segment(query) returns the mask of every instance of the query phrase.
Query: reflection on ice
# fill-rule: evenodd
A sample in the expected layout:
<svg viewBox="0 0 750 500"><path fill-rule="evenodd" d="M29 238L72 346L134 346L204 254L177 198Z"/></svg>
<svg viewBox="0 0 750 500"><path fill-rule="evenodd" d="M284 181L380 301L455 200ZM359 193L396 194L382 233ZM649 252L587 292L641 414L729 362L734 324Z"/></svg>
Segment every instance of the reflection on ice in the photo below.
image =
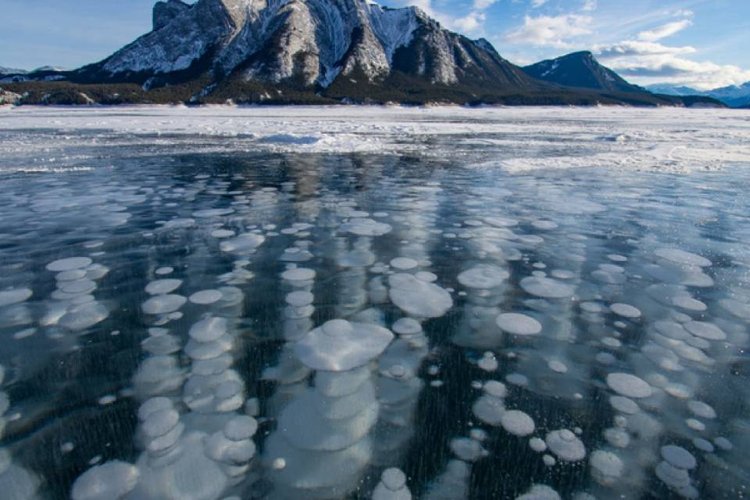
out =
<svg viewBox="0 0 750 500"><path fill-rule="evenodd" d="M750 342L749 222L747 201L741 192L746 172L684 176L538 172L520 175L407 158L374 156L214 155L167 157L135 151L103 175L97 168L70 176L6 177L9 194L0 198L0 333L5 341L0 357L0 490L11 499L70 496L75 499L374 498L380 500L490 498L737 498L750 483L747 349Z"/></svg>

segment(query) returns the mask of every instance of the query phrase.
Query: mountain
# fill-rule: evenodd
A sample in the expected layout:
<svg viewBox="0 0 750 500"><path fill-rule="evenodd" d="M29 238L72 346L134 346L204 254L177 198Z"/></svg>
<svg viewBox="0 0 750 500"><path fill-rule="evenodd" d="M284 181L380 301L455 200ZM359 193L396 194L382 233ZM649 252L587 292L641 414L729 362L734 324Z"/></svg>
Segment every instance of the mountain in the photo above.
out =
<svg viewBox="0 0 750 500"><path fill-rule="evenodd" d="M737 86L729 86L706 91L701 91L688 87L665 84L652 85L648 87L649 91L659 94L682 96L699 96L710 97L722 102L728 106L740 108L750 106L750 81L744 84Z"/></svg>
<svg viewBox="0 0 750 500"><path fill-rule="evenodd" d="M582 51L573 53L554 59L542 61L523 68L526 73L537 79L565 86L609 92L642 93L647 92L642 88L629 83L612 70L600 64L590 51Z"/></svg>
<svg viewBox="0 0 750 500"><path fill-rule="evenodd" d="M104 60L74 72L71 78L83 82L133 82L149 88L188 81L205 75L213 85L230 80L303 88L328 89L338 81L354 79L359 83L378 84L397 73L440 85L452 85L490 83L495 86L513 89L539 87L538 83L498 55L488 42L471 40L446 30L417 8L390 9L362 0L200 0L192 6L177 0L156 3L153 15L153 30Z"/></svg>
<svg viewBox="0 0 750 500"><path fill-rule="evenodd" d="M730 86L712 90L705 93L709 96L719 100L732 107L745 107L750 106L750 82L737 86Z"/></svg>
<svg viewBox="0 0 750 500"><path fill-rule="evenodd" d="M668 84L654 84L646 87L647 90L653 93L657 94L677 96L699 95L703 95L703 92L690 87Z"/></svg>
<svg viewBox="0 0 750 500"><path fill-rule="evenodd" d="M524 70L504 59L486 39L474 40L447 30L415 6L397 9L382 7L369 0L199 0L191 5L179 0L165 0L154 5L152 30L100 62L70 72L42 71L0 80L11 91L24 96L24 103L60 104L97 102L106 104L183 102L196 103L287 103L394 102L420 104L439 101L466 104L580 104L687 105L680 97L658 97L627 83L613 72L599 65L590 53L579 53L535 66L546 65L537 78L534 67Z"/></svg>
<svg viewBox="0 0 750 500"><path fill-rule="evenodd" d="M11 75L24 74L29 73L25 70L13 68L9 68L0 66L0 76Z"/></svg>

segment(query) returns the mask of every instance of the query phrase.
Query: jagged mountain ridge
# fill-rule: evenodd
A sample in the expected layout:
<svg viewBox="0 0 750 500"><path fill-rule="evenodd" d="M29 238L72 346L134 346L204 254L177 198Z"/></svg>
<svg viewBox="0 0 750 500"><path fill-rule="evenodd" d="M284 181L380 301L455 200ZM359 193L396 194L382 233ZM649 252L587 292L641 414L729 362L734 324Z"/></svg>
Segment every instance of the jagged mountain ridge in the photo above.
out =
<svg viewBox="0 0 750 500"><path fill-rule="evenodd" d="M610 92L643 93L647 91L640 87L629 83L615 72L599 63L590 51L582 51L565 55L554 59L542 61L523 68L526 73L537 79L569 87L582 88Z"/></svg>
<svg viewBox="0 0 750 500"><path fill-rule="evenodd" d="M469 81L473 84L483 81L511 87L534 87L539 85L513 65L506 61L485 41L477 42L446 30L416 7L389 9L364 0L200 0L192 6L177 0L156 3L154 10L154 29L103 61L78 70L73 77L81 81L108 82L135 82L150 87L177 81L184 81L208 72L216 83L230 78L271 83L291 82L299 86L327 88L338 78L354 75L371 83L384 80L395 71L425 79L433 84L452 85Z"/></svg>

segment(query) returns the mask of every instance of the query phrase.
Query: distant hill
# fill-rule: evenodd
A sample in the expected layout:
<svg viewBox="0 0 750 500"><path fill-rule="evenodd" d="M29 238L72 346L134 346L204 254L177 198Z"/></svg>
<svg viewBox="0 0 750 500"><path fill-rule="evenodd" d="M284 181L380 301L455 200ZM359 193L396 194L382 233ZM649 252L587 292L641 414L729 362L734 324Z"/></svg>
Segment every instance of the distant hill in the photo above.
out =
<svg viewBox="0 0 750 500"><path fill-rule="evenodd" d="M591 52L585 51L572 53L555 59L542 61L523 68L526 73L535 78L548 82L570 87L583 88L609 92L646 93L645 89L629 83L612 70L600 64Z"/></svg>
<svg viewBox="0 0 750 500"><path fill-rule="evenodd" d="M666 84L658 84L649 86L648 90L654 93L660 94L680 96L701 96L714 98L722 102L728 106L740 108L750 106L750 81L744 84L737 86L729 86L706 91L702 91L683 86L677 86Z"/></svg>
<svg viewBox="0 0 750 500"><path fill-rule="evenodd" d="M1 76L8 75L20 74L24 74L29 73L26 71L21 69L11 68L4 67L0 66L0 74Z"/></svg>

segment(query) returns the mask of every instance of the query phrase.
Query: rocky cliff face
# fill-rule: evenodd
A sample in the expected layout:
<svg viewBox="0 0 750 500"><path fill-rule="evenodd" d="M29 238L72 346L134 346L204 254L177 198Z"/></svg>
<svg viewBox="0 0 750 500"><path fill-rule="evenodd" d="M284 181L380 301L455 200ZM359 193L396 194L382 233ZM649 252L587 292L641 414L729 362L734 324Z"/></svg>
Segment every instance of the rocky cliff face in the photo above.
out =
<svg viewBox="0 0 750 500"><path fill-rule="evenodd" d="M167 1L161 1L157 2L153 10L153 30L156 31L168 25L168 24L182 13L191 7L180 0L169 0Z"/></svg>
<svg viewBox="0 0 750 500"><path fill-rule="evenodd" d="M80 79L94 81L129 81L153 86L162 82L186 80L207 74L216 82L229 78L272 83L290 82L298 86L327 88L338 78L355 74L372 82L382 81L395 72L407 74L433 84L450 85L483 82L509 86L533 85L533 81L517 68L501 58L488 42L471 40L446 30L417 8L388 9L365 0L200 0L192 6L177 0L157 3L154 9L154 29L100 63L85 67L77 72Z"/></svg>

